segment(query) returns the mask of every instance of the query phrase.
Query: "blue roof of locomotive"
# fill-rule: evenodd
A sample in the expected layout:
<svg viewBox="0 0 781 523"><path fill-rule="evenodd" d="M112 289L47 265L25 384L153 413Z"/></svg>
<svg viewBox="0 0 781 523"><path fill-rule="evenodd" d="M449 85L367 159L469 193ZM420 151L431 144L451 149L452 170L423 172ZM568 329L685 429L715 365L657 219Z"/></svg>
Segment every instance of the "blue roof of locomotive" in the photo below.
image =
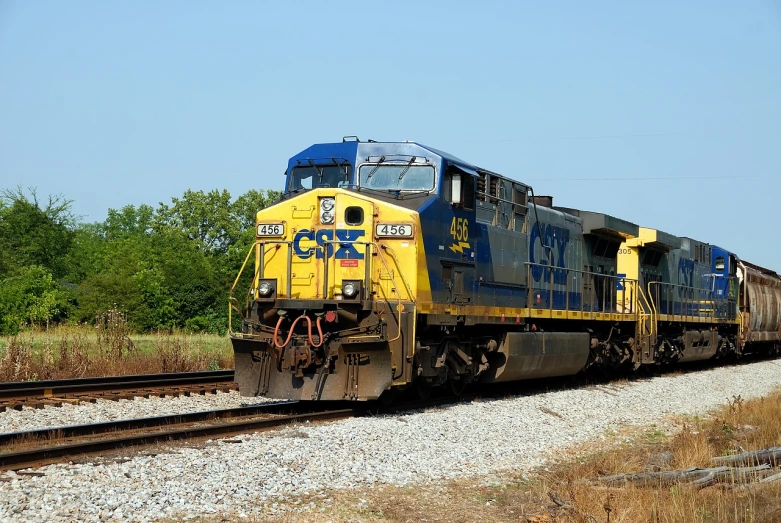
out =
<svg viewBox="0 0 781 523"><path fill-rule="evenodd" d="M288 168L291 169L297 165L307 165L309 159L317 163L321 161L340 160L347 160L354 166L360 163L357 158L364 156L375 156L401 154L422 156L429 153L448 164L452 164L474 170L479 168L449 153L413 141L401 142L370 142L345 141L341 142L314 144L290 158Z"/></svg>

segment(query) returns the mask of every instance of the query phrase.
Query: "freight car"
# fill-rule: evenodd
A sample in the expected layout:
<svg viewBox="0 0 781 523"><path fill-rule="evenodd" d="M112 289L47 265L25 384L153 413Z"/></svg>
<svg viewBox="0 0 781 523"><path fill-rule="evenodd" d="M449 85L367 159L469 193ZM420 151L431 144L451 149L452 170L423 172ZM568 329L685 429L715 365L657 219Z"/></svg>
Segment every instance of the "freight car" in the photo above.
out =
<svg viewBox="0 0 781 523"><path fill-rule="evenodd" d="M490 383L576 374L590 368L625 369L738 355L753 346L778 348L781 319L781 281L777 274L740 260L736 254L707 243L645 227L606 214L554 206L552 197L536 196L529 185L476 166L441 151L413 142L344 141L314 145L289 159L282 199L257 213L256 240L231 291L229 314L237 380L242 395L308 400L369 400L412 386L423 398L436 386L445 386L457 395L471 382Z"/></svg>

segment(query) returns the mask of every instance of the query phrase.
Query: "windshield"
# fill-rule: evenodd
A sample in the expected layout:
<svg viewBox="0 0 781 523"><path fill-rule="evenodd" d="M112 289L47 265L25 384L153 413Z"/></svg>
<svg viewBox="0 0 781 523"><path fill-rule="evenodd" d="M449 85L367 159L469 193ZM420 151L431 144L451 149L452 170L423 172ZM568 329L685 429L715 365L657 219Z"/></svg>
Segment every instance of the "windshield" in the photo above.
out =
<svg viewBox="0 0 781 523"><path fill-rule="evenodd" d="M293 191L303 189L311 189L317 187L343 187L349 183L352 167L348 165L336 166L338 165L326 165L322 166L314 165L316 166L297 167L293 169L289 179L288 190ZM346 170L347 176L344 175Z"/></svg>
<svg viewBox="0 0 781 523"><path fill-rule="evenodd" d="M430 165L388 164L365 164L360 167L360 186L365 188L395 190L429 191L434 188L435 174L434 168Z"/></svg>

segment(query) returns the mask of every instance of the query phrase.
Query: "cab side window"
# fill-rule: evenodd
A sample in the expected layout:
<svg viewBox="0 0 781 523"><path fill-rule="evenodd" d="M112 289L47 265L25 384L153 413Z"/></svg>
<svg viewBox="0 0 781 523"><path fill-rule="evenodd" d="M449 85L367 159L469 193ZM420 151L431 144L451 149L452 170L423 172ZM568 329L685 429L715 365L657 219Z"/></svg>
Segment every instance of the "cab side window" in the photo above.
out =
<svg viewBox="0 0 781 523"><path fill-rule="evenodd" d="M444 179L443 197L447 201L458 207L469 210L474 210L475 206L475 180L473 176L456 169L451 168L446 171Z"/></svg>

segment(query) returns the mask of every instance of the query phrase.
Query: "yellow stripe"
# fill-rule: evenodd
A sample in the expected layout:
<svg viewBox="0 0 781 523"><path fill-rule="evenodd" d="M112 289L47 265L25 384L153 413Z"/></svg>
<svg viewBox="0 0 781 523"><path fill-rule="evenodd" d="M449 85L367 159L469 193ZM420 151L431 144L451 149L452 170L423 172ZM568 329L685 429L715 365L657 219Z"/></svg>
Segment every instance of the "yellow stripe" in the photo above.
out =
<svg viewBox="0 0 781 523"><path fill-rule="evenodd" d="M516 318L527 319L551 319L574 320L603 321L636 321L639 315L632 313L590 312L590 311L546 309L512 308L466 305L444 304L436 304L428 302L418 302L418 309L421 314L439 314L471 316L493 319L500 319L504 313L505 322L513 322ZM731 321L697 316L659 315L659 321L681 321L695 323L702 323L737 324L737 320Z"/></svg>

